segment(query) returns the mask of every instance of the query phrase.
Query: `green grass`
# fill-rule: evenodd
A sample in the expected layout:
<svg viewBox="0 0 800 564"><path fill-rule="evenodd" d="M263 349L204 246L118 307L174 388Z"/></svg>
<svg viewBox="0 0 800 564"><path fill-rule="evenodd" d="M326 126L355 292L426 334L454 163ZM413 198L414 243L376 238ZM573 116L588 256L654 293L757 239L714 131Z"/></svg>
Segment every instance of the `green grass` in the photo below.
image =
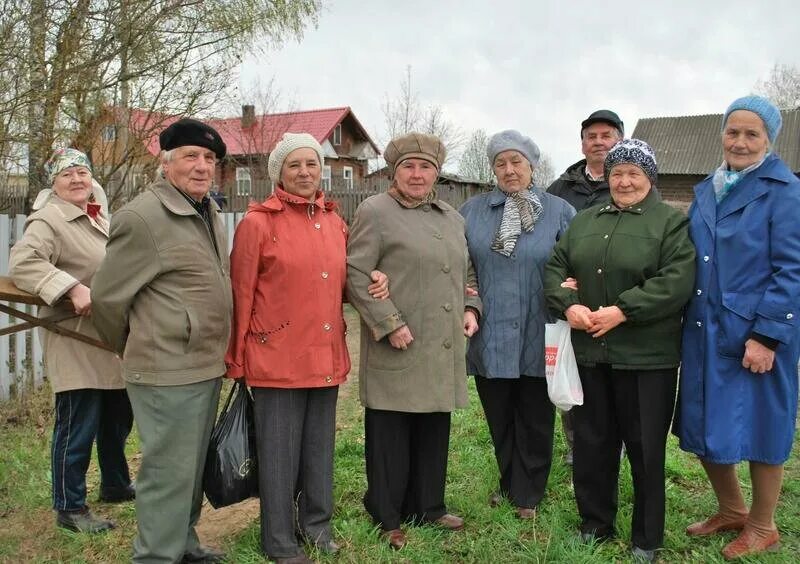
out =
<svg viewBox="0 0 800 564"><path fill-rule="evenodd" d="M311 555L322 562L554 562L577 563L628 562L632 492L629 464L623 462L620 481L620 508L617 524L619 540L591 547L578 542L578 522L569 469L563 462L564 439L557 421L554 460L546 495L535 520L523 522L515 518L513 507L507 504L492 510L486 501L496 487L497 475L490 438L474 386L470 378L470 406L453 415L447 489L448 509L466 518L466 530L451 534L432 527L408 527L409 544L397 553L380 540L360 501L365 488L363 416L354 375L340 396L336 453L334 538L343 548L337 557ZM49 444L52 423L49 391L42 391L16 403L0 406L0 562L129 562L130 546L136 528L133 504L109 505L93 503L96 512L117 520L118 528L108 534L92 537L55 529L50 505ZM714 497L697 459L680 451L671 436L668 446L667 475L667 518L665 547L661 554L662 562L724 562L719 552L732 535L692 540L683 533L686 524L708 516L715 508ZM782 551L742 562L795 562L800 551L800 447L796 444L788 465L777 520L782 536ZM259 527L257 519L219 539L233 563L264 562L259 545ZM98 471L94 461L88 473L90 502L97 497ZM138 441L134 431L127 447L133 468L138 467ZM349 310L351 351L357 351L358 326ZM747 498L750 493L747 465L740 465L740 478Z"/></svg>

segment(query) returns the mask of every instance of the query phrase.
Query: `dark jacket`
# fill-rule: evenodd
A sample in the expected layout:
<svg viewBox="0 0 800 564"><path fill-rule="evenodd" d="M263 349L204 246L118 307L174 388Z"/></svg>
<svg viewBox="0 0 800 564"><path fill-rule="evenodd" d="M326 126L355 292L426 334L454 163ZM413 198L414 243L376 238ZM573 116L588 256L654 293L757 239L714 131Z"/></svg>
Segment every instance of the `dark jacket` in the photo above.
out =
<svg viewBox="0 0 800 564"><path fill-rule="evenodd" d="M572 331L572 340L577 362L582 365L592 366L598 363L609 363L620 369L654 369L677 367L680 359L681 322L683 308L691 296L695 274L695 248L688 236L688 219L682 213L659 200L657 194L652 190L640 204L621 210L610 204L596 206L580 213L575 217L566 233L557 244L545 270L545 294L551 311L563 319L566 308L581 303L594 311L603 306L617 305L628 319L601 338L595 338L583 331ZM576 277L579 288L578 292L559 286L566 277Z"/></svg>
<svg viewBox="0 0 800 564"><path fill-rule="evenodd" d="M547 188L547 192L563 199L570 203L578 212L596 205L610 201L610 193L608 184L605 180L597 184L590 182L585 173L586 160L584 159L572 165L556 180Z"/></svg>

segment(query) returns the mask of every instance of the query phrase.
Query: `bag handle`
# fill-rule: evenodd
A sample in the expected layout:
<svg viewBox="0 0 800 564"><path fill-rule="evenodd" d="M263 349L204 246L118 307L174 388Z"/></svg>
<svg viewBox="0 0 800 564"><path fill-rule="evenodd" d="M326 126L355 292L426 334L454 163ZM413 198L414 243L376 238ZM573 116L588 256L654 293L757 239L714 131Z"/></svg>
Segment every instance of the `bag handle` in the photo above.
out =
<svg viewBox="0 0 800 564"><path fill-rule="evenodd" d="M229 406L232 399L237 393L244 385L243 379L236 379L228 395L222 410L220 413L220 416L228 412Z"/></svg>

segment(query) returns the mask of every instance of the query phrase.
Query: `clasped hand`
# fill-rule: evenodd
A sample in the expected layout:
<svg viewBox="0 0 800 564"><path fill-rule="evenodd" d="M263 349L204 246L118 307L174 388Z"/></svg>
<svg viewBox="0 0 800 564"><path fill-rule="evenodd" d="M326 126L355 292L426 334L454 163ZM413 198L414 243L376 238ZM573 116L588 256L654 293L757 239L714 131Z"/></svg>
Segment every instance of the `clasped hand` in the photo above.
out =
<svg viewBox="0 0 800 564"><path fill-rule="evenodd" d="M585 331L590 334L595 338L603 336L617 326L626 321L626 317L620 308L616 306L605 307L601 306L596 312L581 304L576 304L571 306L565 311L565 315L569 323L571 328Z"/></svg>

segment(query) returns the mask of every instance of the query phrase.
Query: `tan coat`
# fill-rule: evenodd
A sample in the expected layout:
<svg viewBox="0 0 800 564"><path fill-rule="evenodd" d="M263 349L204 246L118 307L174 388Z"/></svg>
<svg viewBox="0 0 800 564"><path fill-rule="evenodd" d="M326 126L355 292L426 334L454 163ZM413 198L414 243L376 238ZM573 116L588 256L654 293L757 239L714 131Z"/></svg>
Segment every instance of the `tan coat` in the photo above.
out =
<svg viewBox="0 0 800 564"><path fill-rule="evenodd" d="M348 243L348 293L350 301L361 315L360 398L364 406L374 409L414 412L448 412L467 405L465 355L465 341L463 330L464 292L467 274L467 255L463 218L449 205L440 201L414 208L404 208L386 193L367 198L358 208ZM386 273L390 280L390 299L374 300L368 295L369 275L374 268ZM406 323L415 339L407 350L393 349L385 336Z"/></svg>
<svg viewBox="0 0 800 564"><path fill-rule="evenodd" d="M181 385L199 382L222 376L225 372L224 358L230 333L232 306L229 263L225 228L219 216L219 207L210 200L217 252L208 228L202 218L180 192L164 179L150 185L146 191L115 214L112 221L106 257L97 272L92 287L93 314L96 327L104 339L123 355L123 377L132 383L151 385Z"/></svg>
<svg viewBox="0 0 800 564"><path fill-rule="evenodd" d="M104 256L109 227L106 218L99 215L96 222L78 207L53 196L45 207L31 215L26 222L24 235L11 249L9 273L16 286L41 298L51 307L40 307L40 316L50 315L57 309L72 308L62 300L67 291L80 282L90 287L93 276ZM44 352L45 371L55 393L77 389L118 389L124 387L119 359L113 353L40 328ZM79 317L60 322L61 326L100 340L91 317Z"/></svg>

